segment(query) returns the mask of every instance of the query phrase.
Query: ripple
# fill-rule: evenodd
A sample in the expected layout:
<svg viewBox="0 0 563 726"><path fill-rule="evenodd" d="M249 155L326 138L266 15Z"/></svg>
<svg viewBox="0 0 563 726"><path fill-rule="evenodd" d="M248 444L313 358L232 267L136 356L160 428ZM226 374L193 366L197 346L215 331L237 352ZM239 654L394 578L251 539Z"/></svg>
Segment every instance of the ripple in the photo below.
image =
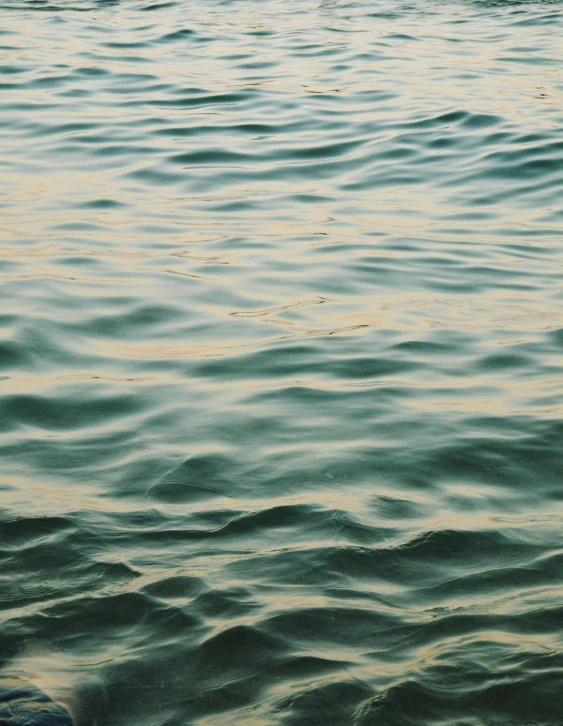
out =
<svg viewBox="0 0 563 726"><path fill-rule="evenodd" d="M4 0L0 33L7 59L0 66L0 158L3 185L0 269L0 494L0 666L6 676L24 659L41 687L75 691L76 723L124 726L371 724L550 725L560 722L562 555L561 441L563 320L560 177L563 162L560 3L541 1L395 4L387 0L332 0L319 5L295 1L81 2Z"/></svg>

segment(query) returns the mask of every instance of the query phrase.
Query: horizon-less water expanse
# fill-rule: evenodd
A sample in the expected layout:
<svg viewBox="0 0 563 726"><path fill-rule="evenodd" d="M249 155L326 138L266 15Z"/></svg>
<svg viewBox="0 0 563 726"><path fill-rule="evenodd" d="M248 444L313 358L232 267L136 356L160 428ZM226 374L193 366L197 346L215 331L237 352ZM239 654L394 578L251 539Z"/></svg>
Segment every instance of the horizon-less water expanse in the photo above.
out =
<svg viewBox="0 0 563 726"><path fill-rule="evenodd" d="M0 662L6 674L23 648L54 685L78 692L77 726L515 726L563 725L563 3L447 0L121 0L1 0L0 13Z"/></svg>

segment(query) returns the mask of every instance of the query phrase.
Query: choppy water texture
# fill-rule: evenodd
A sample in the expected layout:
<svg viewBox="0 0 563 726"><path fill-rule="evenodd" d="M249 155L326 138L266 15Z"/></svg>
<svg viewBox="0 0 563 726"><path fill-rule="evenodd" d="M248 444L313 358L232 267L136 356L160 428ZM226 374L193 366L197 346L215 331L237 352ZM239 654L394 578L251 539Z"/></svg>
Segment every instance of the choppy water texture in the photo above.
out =
<svg viewBox="0 0 563 726"><path fill-rule="evenodd" d="M97 683L100 726L269 725L402 726L560 726L563 722L563 459L563 5L549 2L234 0L129 1L3 0L0 12L0 426L1 430L0 649L6 669L21 648L38 640L53 649L51 678L75 682L80 696Z"/></svg>

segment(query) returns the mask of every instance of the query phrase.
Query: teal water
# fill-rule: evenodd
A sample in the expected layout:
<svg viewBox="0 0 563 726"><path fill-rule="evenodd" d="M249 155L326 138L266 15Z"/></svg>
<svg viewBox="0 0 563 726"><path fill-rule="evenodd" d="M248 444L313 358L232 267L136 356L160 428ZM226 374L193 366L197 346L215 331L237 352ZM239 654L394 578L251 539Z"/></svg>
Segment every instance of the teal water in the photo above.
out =
<svg viewBox="0 0 563 726"><path fill-rule="evenodd" d="M0 662L8 671L20 650L38 642L53 654L37 666L77 692L84 724L103 726L317 726L560 726L563 722L563 286L563 6L559 2L347 0L121 0L1 0L0 15Z"/></svg>

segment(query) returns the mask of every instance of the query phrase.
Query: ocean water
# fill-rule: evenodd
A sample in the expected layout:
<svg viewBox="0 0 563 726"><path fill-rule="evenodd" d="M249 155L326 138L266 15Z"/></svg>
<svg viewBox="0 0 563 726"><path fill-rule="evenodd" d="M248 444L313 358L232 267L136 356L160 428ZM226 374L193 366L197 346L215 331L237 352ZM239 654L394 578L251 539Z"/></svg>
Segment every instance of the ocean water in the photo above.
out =
<svg viewBox="0 0 563 726"><path fill-rule="evenodd" d="M7 673L25 649L28 665L74 692L79 723L103 726L561 726L563 719L563 4L497 0L120 0L1 0L0 25L0 663Z"/></svg>

